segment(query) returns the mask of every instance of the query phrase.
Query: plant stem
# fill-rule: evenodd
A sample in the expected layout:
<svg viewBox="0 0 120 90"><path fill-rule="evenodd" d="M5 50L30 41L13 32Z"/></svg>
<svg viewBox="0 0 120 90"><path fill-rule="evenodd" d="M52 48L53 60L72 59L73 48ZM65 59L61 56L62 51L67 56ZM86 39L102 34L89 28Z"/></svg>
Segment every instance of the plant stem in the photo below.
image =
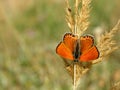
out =
<svg viewBox="0 0 120 90"><path fill-rule="evenodd" d="M76 62L74 62L73 65L74 69L74 73L73 82L73 90L76 90Z"/></svg>

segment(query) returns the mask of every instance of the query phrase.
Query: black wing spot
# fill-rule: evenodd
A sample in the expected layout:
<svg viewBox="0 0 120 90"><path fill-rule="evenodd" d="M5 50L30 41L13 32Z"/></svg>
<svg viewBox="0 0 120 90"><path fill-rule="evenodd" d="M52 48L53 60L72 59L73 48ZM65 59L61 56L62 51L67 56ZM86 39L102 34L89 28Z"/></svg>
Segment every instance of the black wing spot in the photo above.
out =
<svg viewBox="0 0 120 90"><path fill-rule="evenodd" d="M63 38L63 40L68 36L76 37L75 36L75 35L71 33L66 33Z"/></svg>

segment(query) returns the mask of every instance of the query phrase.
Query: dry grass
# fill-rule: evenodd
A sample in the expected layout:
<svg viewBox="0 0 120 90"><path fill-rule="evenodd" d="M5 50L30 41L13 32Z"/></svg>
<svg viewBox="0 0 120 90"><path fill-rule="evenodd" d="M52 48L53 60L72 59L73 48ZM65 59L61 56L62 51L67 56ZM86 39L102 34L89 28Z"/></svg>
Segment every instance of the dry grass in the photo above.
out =
<svg viewBox="0 0 120 90"><path fill-rule="evenodd" d="M108 32L107 32L100 37L100 39L97 44L98 50L99 50L100 56L98 59L87 64L86 66L81 63L82 62L79 62L75 63L77 62L70 63L68 62L64 59L63 59L65 63L66 67L66 69L72 78L73 82L73 90L77 90L77 88L79 84L80 78L86 73L90 70L91 66L104 60L105 57L114 51L119 48L116 44L116 43L113 39L113 35L114 37L115 33L119 31L120 27L120 20L119 20L115 27L111 30ZM64 0L66 1L66 20L71 32L72 33L79 36L80 37L87 29L89 25L89 19L88 21L89 17L90 9L90 4L91 0L75 0L75 2L74 9L72 10L69 4L69 1L68 0ZM81 4L81 8L80 6Z"/></svg>
<svg viewBox="0 0 120 90"><path fill-rule="evenodd" d="M118 82L114 84L110 90L120 90L120 82Z"/></svg>
<svg viewBox="0 0 120 90"><path fill-rule="evenodd" d="M113 29L108 32L105 32L105 34L103 34L97 44L97 46L100 52L100 58L98 60L91 62L94 64L102 61L103 59L104 61L104 57L105 57L114 51L120 48L118 47L120 46L115 45L118 43L114 42L116 41L112 39L115 35L120 29L120 19Z"/></svg>
<svg viewBox="0 0 120 90"><path fill-rule="evenodd" d="M70 62L64 63L67 65L64 69L64 64L56 54L55 52L55 48L60 39L61 35L68 29L64 21L64 0L26 0L28 1L22 0L18 1L14 0L1 0L0 3L0 90L72 90L72 81L71 77L73 77L73 71L69 69L73 69L73 63L69 67ZM120 69L119 60L119 50L113 53L109 57L109 62L106 60L101 63L93 65L94 66L89 73L88 71L91 66L91 63L89 63L88 67L80 67L81 63L76 63L76 68L78 68L78 75L83 75L80 81L83 82L78 85L81 90L108 90L111 84L109 80L112 80L113 85L111 86L116 86L116 82L120 80L119 74L120 72L119 67ZM99 18L99 14L94 18L92 20L90 28L93 29L101 24L105 24L107 27L111 26L116 23L116 21L120 15L119 14L119 8L117 9L119 6L120 1L117 2L117 0L109 2L109 0L96 0L96 2L92 1L95 5L92 10L95 8L94 13L101 13L102 10L104 14L103 18ZM104 6L107 5L112 8L108 9L113 13L109 14ZM115 9L112 6L115 1L118 5ZM110 19L111 25L107 22L106 16ZM114 37L119 41L119 33ZM74 14L74 8L72 11L72 18ZM102 3L101 5L101 1L106 2L105 5ZM70 75L66 72L65 68L67 69ZM100 24L95 24L98 23Z"/></svg>
<svg viewBox="0 0 120 90"><path fill-rule="evenodd" d="M83 34L81 33L84 33L85 29L86 31L89 25L89 22L88 17L89 19L90 6L91 0L75 0L75 3L74 8L75 6L74 10L71 10L71 8L69 4L68 0L64 0L66 1L66 7L67 5L66 10L66 20L69 27L72 33L75 34L79 35L79 36ZM79 9L80 3L82 6L80 10Z"/></svg>

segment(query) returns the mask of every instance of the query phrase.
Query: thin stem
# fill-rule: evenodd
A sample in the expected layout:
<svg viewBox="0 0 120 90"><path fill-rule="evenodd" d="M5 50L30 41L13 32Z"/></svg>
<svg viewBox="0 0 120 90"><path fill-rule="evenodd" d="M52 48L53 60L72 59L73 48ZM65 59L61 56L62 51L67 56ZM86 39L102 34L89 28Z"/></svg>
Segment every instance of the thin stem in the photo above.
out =
<svg viewBox="0 0 120 90"><path fill-rule="evenodd" d="M76 69L76 63L75 62L73 63L74 67L73 65L74 70L74 74L73 81L73 90L76 90L76 71L77 67Z"/></svg>
<svg viewBox="0 0 120 90"><path fill-rule="evenodd" d="M79 5L78 0L75 0L75 26L74 30L75 28L74 33L76 36L78 33L78 17L77 19L78 15L78 3Z"/></svg>

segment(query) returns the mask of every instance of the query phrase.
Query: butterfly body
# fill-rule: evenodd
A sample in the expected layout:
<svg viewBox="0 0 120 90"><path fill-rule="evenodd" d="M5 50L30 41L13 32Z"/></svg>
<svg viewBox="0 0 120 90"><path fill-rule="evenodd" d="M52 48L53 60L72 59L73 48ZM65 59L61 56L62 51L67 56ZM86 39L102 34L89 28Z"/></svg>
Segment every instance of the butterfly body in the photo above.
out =
<svg viewBox="0 0 120 90"><path fill-rule="evenodd" d="M80 48L79 41L77 39L76 41L73 53L74 59L77 59L75 60L79 59L80 53L81 55Z"/></svg>
<svg viewBox="0 0 120 90"><path fill-rule="evenodd" d="M98 58L99 56L99 52L97 48L94 44L94 40L92 36L86 35L87 36L82 36L79 38L76 36L70 33L66 33L64 36L63 41L58 45L56 49L56 53L60 55L62 57L66 59L77 61L79 61L79 60L84 62L94 60Z"/></svg>

